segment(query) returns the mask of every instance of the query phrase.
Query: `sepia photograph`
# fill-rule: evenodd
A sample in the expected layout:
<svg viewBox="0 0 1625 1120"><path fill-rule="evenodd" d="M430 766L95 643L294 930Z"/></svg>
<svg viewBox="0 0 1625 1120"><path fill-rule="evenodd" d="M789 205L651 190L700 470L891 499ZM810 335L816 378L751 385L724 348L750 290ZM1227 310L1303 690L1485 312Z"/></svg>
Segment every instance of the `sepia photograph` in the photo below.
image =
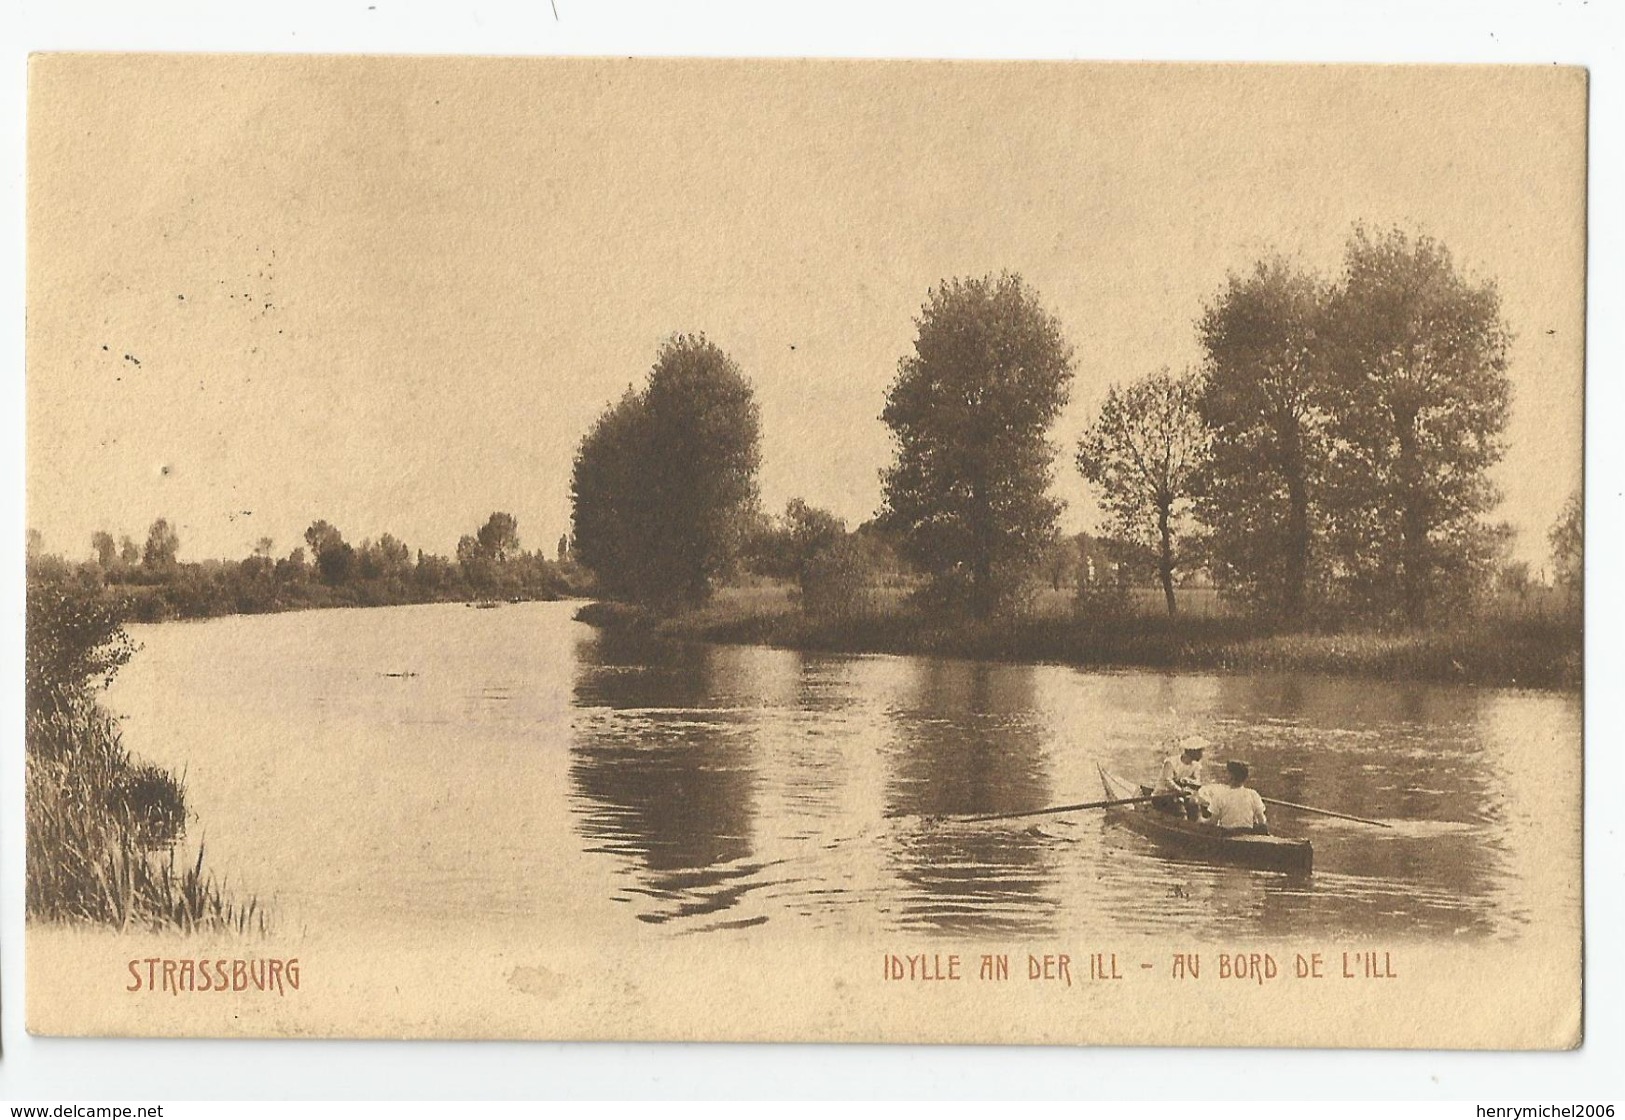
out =
<svg viewBox="0 0 1625 1120"><path fill-rule="evenodd" d="M1573 67L99 54L35 55L27 119L26 1018L35 1034L1566 1049L1581 1044L1587 72Z"/></svg>

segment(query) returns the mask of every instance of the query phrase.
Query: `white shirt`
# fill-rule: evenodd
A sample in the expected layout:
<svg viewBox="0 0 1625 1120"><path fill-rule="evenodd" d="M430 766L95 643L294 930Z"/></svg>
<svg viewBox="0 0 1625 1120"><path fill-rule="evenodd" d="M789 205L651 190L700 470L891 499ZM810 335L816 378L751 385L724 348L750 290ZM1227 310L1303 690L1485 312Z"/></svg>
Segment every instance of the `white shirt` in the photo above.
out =
<svg viewBox="0 0 1625 1120"><path fill-rule="evenodd" d="M1210 822L1221 830L1247 830L1259 825L1267 825L1264 804L1259 794L1251 788L1225 785L1212 785L1203 787L1197 796L1210 815Z"/></svg>
<svg viewBox="0 0 1625 1120"><path fill-rule="evenodd" d="M1156 796L1168 796L1177 795L1187 791L1187 787L1201 785L1201 760L1186 762L1181 755L1174 755L1165 760L1153 791Z"/></svg>

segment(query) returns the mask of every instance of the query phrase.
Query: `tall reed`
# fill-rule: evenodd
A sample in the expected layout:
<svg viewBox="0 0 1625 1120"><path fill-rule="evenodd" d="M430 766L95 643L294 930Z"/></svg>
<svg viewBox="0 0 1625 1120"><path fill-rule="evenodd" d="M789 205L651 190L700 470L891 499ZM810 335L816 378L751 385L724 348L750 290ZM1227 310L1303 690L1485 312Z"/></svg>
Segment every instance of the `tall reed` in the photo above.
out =
<svg viewBox="0 0 1625 1120"><path fill-rule="evenodd" d="M185 786L165 769L134 764L122 743L117 722L88 696L81 695L28 715L26 776L27 818L26 901L31 919L107 925L120 929L177 929L183 931L266 932L268 917L255 898L234 902L216 877L205 869L202 843L194 861L178 862L178 848L186 827Z"/></svg>

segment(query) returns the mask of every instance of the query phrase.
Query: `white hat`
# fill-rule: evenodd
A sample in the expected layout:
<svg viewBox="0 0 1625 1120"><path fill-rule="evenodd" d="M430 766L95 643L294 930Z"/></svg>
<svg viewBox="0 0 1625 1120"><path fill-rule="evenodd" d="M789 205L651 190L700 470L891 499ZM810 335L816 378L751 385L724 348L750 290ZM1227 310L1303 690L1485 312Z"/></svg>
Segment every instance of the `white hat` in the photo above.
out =
<svg viewBox="0 0 1625 1120"><path fill-rule="evenodd" d="M1200 752L1204 751L1212 746L1209 740L1199 735L1192 735L1179 740L1178 745L1183 752Z"/></svg>

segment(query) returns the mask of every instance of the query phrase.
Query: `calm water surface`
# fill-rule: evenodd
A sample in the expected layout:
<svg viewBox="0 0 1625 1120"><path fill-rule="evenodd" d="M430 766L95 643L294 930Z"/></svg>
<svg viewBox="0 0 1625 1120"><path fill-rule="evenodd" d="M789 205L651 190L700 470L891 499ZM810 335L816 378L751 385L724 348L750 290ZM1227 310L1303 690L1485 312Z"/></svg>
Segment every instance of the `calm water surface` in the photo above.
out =
<svg viewBox="0 0 1625 1120"><path fill-rule="evenodd" d="M1578 884L1539 882L1544 823L1520 790L1551 777L1550 759L1573 756L1581 712L1576 695L1400 685L1319 676L1162 674L654 643L573 623L571 603L474 610L459 604L293 614L133 628L142 648L109 693L133 752L184 771L195 816L189 843L204 842L211 865L272 904L280 922L310 929L505 921L613 937L632 928L669 936L752 926L845 933L1153 933L1517 937L1534 896L1574 903ZM1263 793L1393 822L1388 831L1273 808L1275 831L1313 840L1317 867L1309 877L1171 859L1096 811L979 825L941 821L946 814L1009 812L1101 796L1096 762L1129 776L1149 777L1173 738L1195 730L1215 741L1211 759L1246 758Z"/></svg>

